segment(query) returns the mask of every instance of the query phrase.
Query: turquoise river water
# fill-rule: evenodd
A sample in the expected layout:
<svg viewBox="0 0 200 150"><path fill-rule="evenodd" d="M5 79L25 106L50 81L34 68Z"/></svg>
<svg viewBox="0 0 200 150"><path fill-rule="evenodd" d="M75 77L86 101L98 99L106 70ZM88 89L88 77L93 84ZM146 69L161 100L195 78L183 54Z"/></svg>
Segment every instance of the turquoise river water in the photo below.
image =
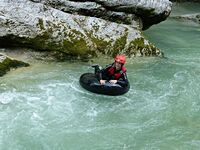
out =
<svg viewBox="0 0 200 150"><path fill-rule="evenodd" d="M128 59L127 65L128 75L131 85L130 91L126 95L116 97L99 95L91 93L80 87L79 82L80 75L85 72L92 72L91 63L70 62L47 62L41 61L33 62L30 67L13 70L6 75L0 78L0 150L200 150L200 144L200 81L200 25L193 23L177 21L169 18L168 20L152 27L145 32L145 36L158 47L162 49L166 58L138 58ZM176 5L176 10L172 15L198 12L198 5L188 5ZM100 58L94 62L104 65L113 61Z"/></svg>

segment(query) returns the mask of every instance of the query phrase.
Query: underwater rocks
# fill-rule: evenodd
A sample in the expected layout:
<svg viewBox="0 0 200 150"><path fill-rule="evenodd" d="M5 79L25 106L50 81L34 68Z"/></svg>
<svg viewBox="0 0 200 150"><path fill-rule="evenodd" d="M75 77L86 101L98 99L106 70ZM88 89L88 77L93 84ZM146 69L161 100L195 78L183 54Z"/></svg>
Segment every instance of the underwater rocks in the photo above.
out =
<svg viewBox="0 0 200 150"><path fill-rule="evenodd" d="M8 71L12 68L25 67L29 66L29 64L18 60L16 60L5 55L0 53L0 76L3 76Z"/></svg>
<svg viewBox="0 0 200 150"><path fill-rule="evenodd" d="M172 2L200 2L200 0L169 0Z"/></svg>
<svg viewBox="0 0 200 150"><path fill-rule="evenodd" d="M190 14L177 16L169 17L175 19L182 21L188 21L193 22L199 24L200 24L200 13L195 13L197 14Z"/></svg>
<svg viewBox="0 0 200 150"><path fill-rule="evenodd" d="M115 0L111 1L100 0L92 1L72 1L60 0L56 1L52 0L5 0L0 2L0 47L25 47L43 51L57 51L71 56L84 57L88 58L104 54L111 56L113 56L118 53L124 53L131 56L161 56L162 52L145 39L142 34L141 27L146 28L165 19L169 14L171 10L171 3L167 0L162 0L158 2L155 0L143 1L145 0L123 1L119 1ZM114 23L111 18L114 18Z"/></svg>

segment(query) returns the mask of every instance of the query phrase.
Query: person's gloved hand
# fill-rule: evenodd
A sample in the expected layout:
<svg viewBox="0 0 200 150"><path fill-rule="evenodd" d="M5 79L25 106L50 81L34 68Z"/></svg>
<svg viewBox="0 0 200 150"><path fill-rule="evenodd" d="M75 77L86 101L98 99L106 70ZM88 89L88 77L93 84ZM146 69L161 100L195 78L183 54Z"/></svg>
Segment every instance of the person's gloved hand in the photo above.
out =
<svg viewBox="0 0 200 150"><path fill-rule="evenodd" d="M109 82L113 84L116 84L117 82L117 80L110 80Z"/></svg>
<svg viewBox="0 0 200 150"><path fill-rule="evenodd" d="M100 80L100 84L105 84L106 80Z"/></svg>

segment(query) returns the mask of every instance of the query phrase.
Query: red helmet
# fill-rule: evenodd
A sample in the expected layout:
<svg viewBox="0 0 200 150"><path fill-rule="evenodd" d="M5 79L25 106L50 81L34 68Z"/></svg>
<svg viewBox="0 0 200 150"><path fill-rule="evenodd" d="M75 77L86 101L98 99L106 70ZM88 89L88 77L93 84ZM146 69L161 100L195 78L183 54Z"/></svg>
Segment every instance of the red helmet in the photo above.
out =
<svg viewBox="0 0 200 150"><path fill-rule="evenodd" d="M125 64L126 60L125 55L120 55L122 54L118 55L115 57L115 61L118 62L122 63L120 64Z"/></svg>

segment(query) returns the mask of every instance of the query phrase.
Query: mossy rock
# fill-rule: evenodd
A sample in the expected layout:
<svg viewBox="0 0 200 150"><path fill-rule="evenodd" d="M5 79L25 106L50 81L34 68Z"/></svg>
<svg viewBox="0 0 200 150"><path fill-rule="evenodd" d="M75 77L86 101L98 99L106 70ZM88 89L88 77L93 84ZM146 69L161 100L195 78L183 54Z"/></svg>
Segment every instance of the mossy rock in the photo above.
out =
<svg viewBox="0 0 200 150"><path fill-rule="evenodd" d="M132 56L132 55L135 56L163 56L163 53L157 48L152 44L150 43L146 44L145 41L146 40L142 37L140 38L138 38L133 41L129 44L128 50L126 52L127 55Z"/></svg>
<svg viewBox="0 0 200 150"><path fill-rule="evenodd" d="M117 39L115 43L114 42L113 50L111 54L113 57L117 54L122 52L125 47L128 35L128 34L127 30L124 35Z"/></svg>
<svg viewBox="0 0 200 150"><path fill-rule="evenodd" d="M21 61L10 58L2 54L0 54L0 76L2 76L12 68L25 67L29 66L29 64Z"/></svg>

